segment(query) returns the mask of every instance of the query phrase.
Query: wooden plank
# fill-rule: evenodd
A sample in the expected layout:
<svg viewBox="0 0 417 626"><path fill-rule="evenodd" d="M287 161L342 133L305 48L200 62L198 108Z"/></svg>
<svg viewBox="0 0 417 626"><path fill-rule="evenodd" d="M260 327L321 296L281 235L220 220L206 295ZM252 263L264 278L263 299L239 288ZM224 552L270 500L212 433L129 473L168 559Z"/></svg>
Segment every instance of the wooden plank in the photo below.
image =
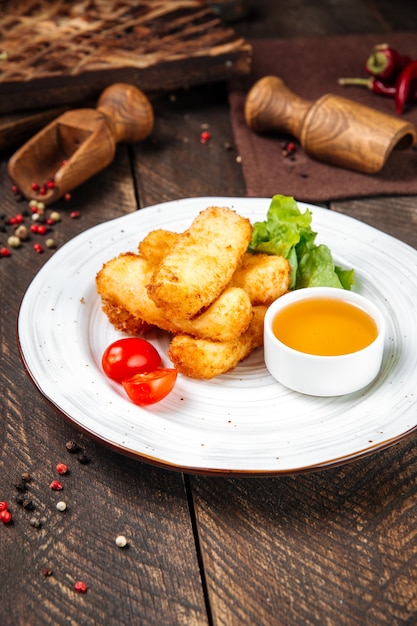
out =
<svg viewBox="0 0 417 626"><path fill-rule="evenodd" d="M66 110L66 107L55 107L55 108L32 112L10 115L0 116L0 152L10 147L17 146L22 143L32 134L33 134L53 120Z"/></svg>
<svg viewBox="0 0 417 626"><path fill-rule="evenodd" d="M331 209L351 216L379 229L407 243L415 248L417 248L417 212L416 200L415 196L400 196L391 198L388 202L384 197L371 198L364 200L354 200L331 203Z"/></svg>
<svg viewBox="0 0 417 626"><path fill-rule="evenodd" d="M1 56L0 65L0 113L72 103L95 97L109 84L122 81L132 83L147 92L166 91L187 87L194 84L225 80L250 70L251 46L199 0L174 0L162 3L156 0L111 0L87 4L82 2L70 3L38 2L34 4L29 0L6 0L0 23Z"/></svg>
<svg viewBox="0 0 417 626"><path fill-rule="evenodd" d="M324 624L346 626L369 624L386 625L415 623L417 612L416 582L417 544L411 507L414 500L417 453L414 438L410 437L400 444L377 455L345 466L305 475L247 479L235 477L225 478L192 477L190 481L193 494L209 597L213 615L213 625L240 626L244 624L291 626Z"/></svg>

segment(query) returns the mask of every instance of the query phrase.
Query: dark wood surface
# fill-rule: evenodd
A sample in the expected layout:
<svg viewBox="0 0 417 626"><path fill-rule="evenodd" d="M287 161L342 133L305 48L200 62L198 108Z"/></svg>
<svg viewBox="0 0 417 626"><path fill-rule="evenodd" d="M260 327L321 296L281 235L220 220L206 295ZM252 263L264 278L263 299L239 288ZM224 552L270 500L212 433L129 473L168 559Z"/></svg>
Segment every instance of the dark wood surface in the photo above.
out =
<svg viewBox="0 0 417 626"><path fill-rule="evenodd" d="M0 324L1 339L0 500L9 501L14 523L0 526L0 623L5 626L84 625L250 625L406 625L417 624L417 452L414 433L389 449L341 467L301 475L264 478L193 476L158 468L119 455L75 430L43 397L28 378L20 360L16 338L16 320L21 299L32 278L53 252L34 253L31 240L8 258L0 258L2 289ZM245 187L233 142L225 85L210 85L163 97L155 102L156 125L152 138L132 148L119 145L114 163L74 192L71 202L56 204L63 220L53 229L59 246L90 226L150 204L185 197L211 195L245 196ZM391 31L417 30L417 4L413 1L310 1L256 0L248 17L234 25L244 37L280 37L373 32L386 39ZM333 202L329 208L356 217L417 247L417 197L380 198ZM27 203L17 203L5 171L9 154L0 155L0 214L10 217L27 208ZM69 464L71 473L63 478L68 509L64 514L55 509L56 496L49 488L58 461ZM27 493L36 509L30 512L14 501L22 472L29 472L32 477ZM90 462L80 463L80 455L67 452L66 442L76 441ZM209 124L213 140L203 147L198 138L203 124ZM89 587L86 595L73 592L74 581L83 579ZM124 550L115 546L115 536L126 535L129 545ZM43 525L35 529L29 522L36 515ZM70 219L70 211L79 210L80 219ZM8 235L0 232L2 246Z"/></svg>

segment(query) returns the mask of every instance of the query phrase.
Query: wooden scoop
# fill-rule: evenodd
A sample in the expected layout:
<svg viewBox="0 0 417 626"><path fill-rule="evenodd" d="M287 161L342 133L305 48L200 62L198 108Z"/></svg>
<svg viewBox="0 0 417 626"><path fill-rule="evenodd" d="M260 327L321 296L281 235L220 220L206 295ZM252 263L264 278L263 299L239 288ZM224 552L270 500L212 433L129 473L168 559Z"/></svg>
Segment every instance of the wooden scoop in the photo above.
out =
<svg viewBox="0 0 417 626"><path fill-rule="evenodd" d="M299 140L304 151L313 158L346 168L370 174L377 173L383 166L392 150L410 148L417 140L416 126L394 116L388 115L339 96L328 94L323 96L315 102L302 99L289 90L280 78L273 76L266 76L258 81L248 93L245 104L245 118L249 128L258 133L282 132L291 134Z"/></svg>
<svg viewBox="0 0 417 626"><path fill-rule="evenodd" d="M99 98L96 109L89 108L67 111L48 125L25 144L10 158L8 165L9 176L27 199L34 199L50 204L104 168L113 160L118 141L134 142L142 140L150 134L153 128L154 116L152 107L146 96L139 90L131 85L119 83L106 88Z"/></svg>

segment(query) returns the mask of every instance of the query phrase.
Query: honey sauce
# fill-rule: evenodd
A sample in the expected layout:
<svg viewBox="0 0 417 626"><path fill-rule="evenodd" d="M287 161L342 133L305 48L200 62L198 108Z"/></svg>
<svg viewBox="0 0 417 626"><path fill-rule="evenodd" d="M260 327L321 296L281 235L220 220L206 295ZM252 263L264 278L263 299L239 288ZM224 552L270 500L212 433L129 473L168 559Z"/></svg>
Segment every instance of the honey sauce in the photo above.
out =
<svg viewBox="0 0 417 626"><path fill-rule="evenodd" d="M284 344L298 351L315 355L334 356L352 353L361 350L369 345L376 339L378 332L376 323L372 317L361 308L345 301L329 298L310 298L293 303L279 311L273 320L272 327L275 336Z"/></svg>

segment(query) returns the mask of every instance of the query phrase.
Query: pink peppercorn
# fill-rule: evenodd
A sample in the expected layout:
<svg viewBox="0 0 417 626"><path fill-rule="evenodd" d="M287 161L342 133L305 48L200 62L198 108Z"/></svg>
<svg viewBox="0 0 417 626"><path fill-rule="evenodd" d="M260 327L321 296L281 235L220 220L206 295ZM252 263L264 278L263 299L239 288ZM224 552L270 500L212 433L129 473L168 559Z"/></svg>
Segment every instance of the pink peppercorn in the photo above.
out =
<svg viewBox="0 0 417 626"><path fill-rule="evenodd" d="M55 181L51 179L47 181L46 186L49 189L54 189L55 187Z"/></svg>
<svg viewBox="0 0 417 626"><path fill-rule="evenodd" d="M77 211L72 211L70 214L70 218L72 219L76 219L80 217L80 213Z"/></svg>
<svg viewBox="0 0 417 626"><path fill-rule="evenodd" d="M46 234L48 231L47 227L45 225L41 224L40 223L37 227L36 232L39 234Z"/></svg>
<svg viewBox="0 0 417 626"><path fill-rule="evenodd" d="M36 242L33 246L34 251L39 254L43 253L44 251L44 250L41 244L37 243Z"/></svg>
<svg viewBox="0 0 417 626"><path fill-rule="evenodd" d="M69 193L65 193L64 198L65 201L67 201L71 200L71 194Z"/></svg>
<svg viewBox="0 0 417 626"><path fill-rule="evenodd" d="M80 581L76 581L74 585L74 590L78 592L79 593L86 593L88 589L87 585L84 582Z"/></svg>
<svg viewBox="0 0 417 626"><path fill-rule="evenodd" d="M63 489L63 486L61 482L57 480L53 480L50 484L50 489L54 490L59 491Z"/></svg>
<svg viewBox="0 0 417 626"><path fill-rule="evenodd" d="M5 501L0 501L0 512L8 509L8 503Z"/></svg>
<svg viewBox="0 0 417 626"><path fill-rule="evenodd" d="M7 510L2 510L0 513L0 520L5 524L7 524L11 522L12 517L11 513Z"/></svg>
<svg viewBox="0 0 417 626"><path fill-rule="evenodd" d="M211 135L209 131L202 131L200 137L200 142L204 144L204 143L208 143L211 137Z"/></svg>
<svg viewBox="0 0 417 626"><path fill-rule="evenodd" d="M6 247L2 247L1 249L0 247L0 256L5 257L7 257L11 255L11 254L10 250Z"/></svg>
<svg viewBox="0 0 417 626"><path fill-rule="evenodd" d="M35 191L39 190L40 187L38 183L34 182L31 184L31 188L34 192Z"/></svg>
<svg viewBox="0 0 417 626"><path fill-rule="evenodd" d="M62 463L58 463L56 466L56 471L60 474L67 474L69 470L68 466L66 464Z"/></svg>

